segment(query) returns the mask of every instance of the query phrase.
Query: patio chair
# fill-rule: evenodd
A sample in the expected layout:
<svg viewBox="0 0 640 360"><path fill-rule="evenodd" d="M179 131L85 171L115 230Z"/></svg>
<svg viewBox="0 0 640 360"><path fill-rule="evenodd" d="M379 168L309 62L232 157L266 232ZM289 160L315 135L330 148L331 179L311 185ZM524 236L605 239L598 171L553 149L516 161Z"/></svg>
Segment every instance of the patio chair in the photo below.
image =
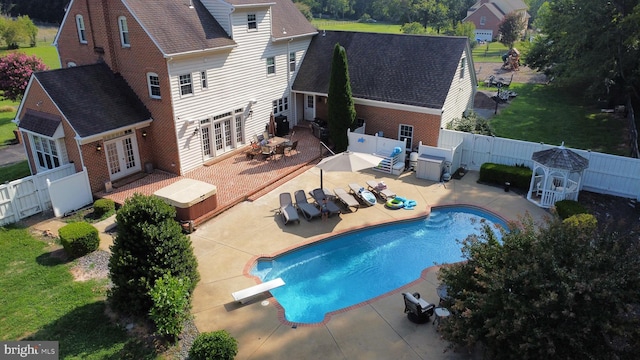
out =
<svg viewBox="0 0 640 360"><path fill-rule="evenodd" d="M312 190L311 195L319 208L323 202L323 199L326 199L327 201L326 205L329 212L329 216L332 216L334 214L341 214L340 208L324 193L326 192L322 189L319 188Z"/></svg>
<svg viewBox="0 0 640 360"><path fill-rule="evenodd" d="M321 211L315 206L309 203L308 203L306 195L304 190L298 190L294 192L294 195L296 202L295 206L303 215L307 221L311 220L312 218L321 216Z"/></svg>
<svg viewBox="0 0 640 360"><path fill-rule="evenodd" d="M268 160L273 154L272 148L271 148L267 146L261 146L261 154L263 155L264 159Z"/></svg>
<svg viewBox="0 0 640 360"><path fill-rule="evenodd" d="M286 192L287 193L281 193L279 197L280 203L280 207L278 211L277 211L282 217L285 225L293 221L300 222L300 220L296 209L293 205L292 198L290 193Z"/></svg>
<svg viewBox="0 0 640 360"><path fill-rule="evenodd" d="M277 160L275 157L276 155L280 155L280 159L285 157L285 146L283 145L278 145L273 153L274 159Z"/></svg>
<svg viewBox="0 0 640 360"><path fill-rule="evenodd" d="M375 205L377 201L375 196L373 193L356 183L350 183L349 185L350 191L353 195L357 197L361 202L369 206Z"/></svg>
<svg viewBox="0 0 640 360"><path fill-rule="evenodd" d="M412 294L410 293L403 293L405 307L404 311L407 315L410 321L421 324L428 322L430 318L434 313L435 305L429 303L423 299L421 299L419 293L416 292Z"/></svg>
<svg viewBox="0 0 640 360"><path fill-rule="evenodd" d="M359 209L360 205L360 204L356 198L352 195L343 189L341 188L336 188L335 187L334 192L337 198L349 209L353 212L355 212Z"/></svg>
<svg viewBox="0 0 640 360"><path fill-rule="evenodd" d="M298 140L295 140L291 145L287 146L285 146L285 152L290 155L292 151L296 151L297 154L297 150Z"/></svg>
<svg viewBox="0 0 640 360"><path fill-rule="evenodd" d="M367 180L368 190L370 191L380 198L381 200L386 201L390 198L394 198L396 195L396 193L386 187L386 183L385 185L384 182L379 182L375 180Z"/></svg>

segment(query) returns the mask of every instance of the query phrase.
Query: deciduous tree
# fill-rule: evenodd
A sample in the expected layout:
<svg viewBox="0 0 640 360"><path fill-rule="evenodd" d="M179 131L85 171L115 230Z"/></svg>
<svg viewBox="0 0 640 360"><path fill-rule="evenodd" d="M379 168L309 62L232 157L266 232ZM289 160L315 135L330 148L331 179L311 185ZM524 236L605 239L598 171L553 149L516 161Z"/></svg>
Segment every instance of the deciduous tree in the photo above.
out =
<svg viewBox="0 0 640 360"><path fill-rule="evenodd" d="M348 146L347 130L353 127L355 123L356 115L354 102L352 95L346 51L341 45L337 43L334 47L333 57L331 67L330 79L328 97L328 121L330 136L336 152L342 152L346 150Z"/></svg>
<svg viewBox="0 0 640 360"><path fill-rule="evenodd" d="M47 70L47 66L38 58L34 55L28 56L22 53L14 52L6 55L0 58L0 89L3 93L3 98L14 101L20 100L25 92L26 87L33 72Z"/></svg>
<svg viewBox="0 0 640 360"><path fill-rule="evenodd" d="M472 346L479 343L485 346L487 357L491 359L513 359L516 353L518 359L633 359L639 352L640 295L637 290L640 285L640 265L637 238L598 231L594 222L554 220L537 228L529 217L519 225L514 225L499 241L491 229L485 227L483 236L469 238L463 241L463 254L467 261L443 267L440 273L442 281L447 284L449 297L447 304L453 314L442 324L441 331L443 337L457 344Z"/></svg>
<svg viewBox="0 0 640 360"><path fill-rule="evenodd" d="M522 37L523 32L526 28L526 23L522 16L517 13L513 12L506 15L499 25L499 31L501 35L500 39L500 43L501 43L509 48L512 48L514 43Z"/></svg>

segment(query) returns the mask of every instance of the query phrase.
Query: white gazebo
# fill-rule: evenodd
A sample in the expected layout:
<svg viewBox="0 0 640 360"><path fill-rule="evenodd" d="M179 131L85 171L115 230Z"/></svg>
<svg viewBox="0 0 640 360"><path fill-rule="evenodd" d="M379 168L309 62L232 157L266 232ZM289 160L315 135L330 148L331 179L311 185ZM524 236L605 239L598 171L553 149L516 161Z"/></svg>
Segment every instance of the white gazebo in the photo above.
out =
<svg viewBox="0 0 640 360"><path fill-rule="evenodd" d="M564 147L564 143L559 147L533 153L532 158L534 165L530 187L527 196L528 200L543 208L549 208L555 205L556 202L563 200L572 200L577 201L583 172L589 166L589 160L570 150Z"/></svg>

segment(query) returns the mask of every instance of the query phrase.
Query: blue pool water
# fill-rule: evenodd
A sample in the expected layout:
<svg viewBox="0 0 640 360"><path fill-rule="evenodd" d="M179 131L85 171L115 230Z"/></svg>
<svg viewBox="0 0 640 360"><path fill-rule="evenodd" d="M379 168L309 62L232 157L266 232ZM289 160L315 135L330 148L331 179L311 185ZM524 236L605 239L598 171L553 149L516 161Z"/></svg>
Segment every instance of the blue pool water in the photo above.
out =
<svg viewBox="0 0 640 360"><path fill-rule="evenodd" d="M257 261L250 273L266 281L281 277L286 285L270 291L284 309L286 320L296 323L315 323L323 321L325 314L363 302L403 286L419 278L423 270L436 264L451 263L463 260L460 245L456 240L461 240L472 234L479 234L485 221L493 227L497 225L506 226L503 220L489 213L472 208L457 207L434 209L428 218L369 228L334 237L287 253L272 259Z"/></svg>

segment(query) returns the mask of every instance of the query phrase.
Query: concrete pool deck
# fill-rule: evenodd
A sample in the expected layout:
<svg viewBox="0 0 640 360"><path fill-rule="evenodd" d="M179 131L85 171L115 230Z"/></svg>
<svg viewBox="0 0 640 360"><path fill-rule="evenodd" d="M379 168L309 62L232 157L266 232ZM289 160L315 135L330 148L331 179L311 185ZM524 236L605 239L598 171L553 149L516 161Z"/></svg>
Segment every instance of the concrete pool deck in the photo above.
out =
<svg viewBox="0 0 640 360"><path fill-rule="evenodd" d="M201 279L194 293L192 310L197 328L201 332L225 329L239 342L239 352L236 359L474 359L482 355L463 351L446 350L449 343L440 339L435 327L430 323L419 325L410 322L404 313L403 292L419 292L429 303L437 303L437 268L433 267L423 273L421 278L402 288L346 310L334 313L321 324L295 326L282 320L282 312L274 299L267 293L244 305L234 303L231 293L256 284L256 280L246 274L256 257L274 255L323 238L328 235L423 214L429 207L452 204L469 204L487 209L509 220L516 220L527 212L537 221L541 221L548 213L514 192L504 192L502 188L477 184L478 172L470 172L461 179L442 184L416 178L412 171L396 176L370 170L354 173L324 172L324 187L332 190L338 186L348 191L348 184L356 182L366 187L366 180L374 179L383 181L400 196L417 201L416 210L389 210L379 203L371 207L329 218L325 223L316 218L309 223L301 217L301 223L285 225L276 211L279 206L279 193L302 189L306 192L320 186L320 170L312 168L252 202L243 202L198 227L191 237L198 261Z"/></svg>

